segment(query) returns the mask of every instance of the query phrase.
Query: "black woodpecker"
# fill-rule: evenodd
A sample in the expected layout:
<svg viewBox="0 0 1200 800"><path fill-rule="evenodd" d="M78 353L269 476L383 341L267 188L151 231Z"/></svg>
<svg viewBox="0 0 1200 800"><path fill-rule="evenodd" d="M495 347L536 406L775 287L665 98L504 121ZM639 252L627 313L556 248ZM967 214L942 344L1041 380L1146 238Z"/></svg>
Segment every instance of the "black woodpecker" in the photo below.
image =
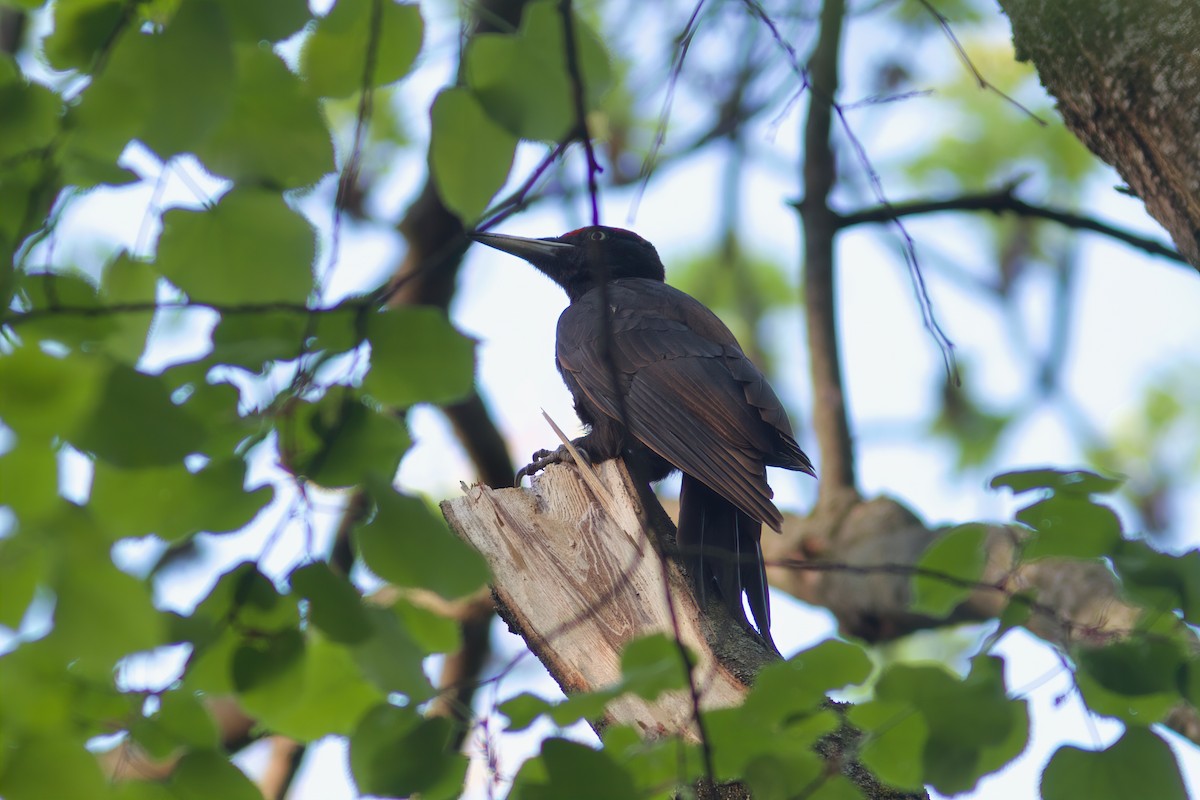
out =
<svg viewBox="0 0 1200 800"><path fill-rule="evenodd" d="M744 591L760 636L772 647L768 590L760 539L763 523L779 532L783 517L773 503L765 467L775 466L815 475L810 461L795 441L787 414L765 377L743 352L732 333L711 310L687 294L666 284L663 264L655 248L640 236L622 229L592 225L555 238L535 239L487 233L473 234L475 240L528 261L565 290L571 303L557 321L556 364L574 399L577 414L590 432L572 443L592 463L623 456L633 475L656 482L677 469L683 474L677 542L703 605L707 592L715 590L732 615L749 629L741 599ZM539 451L519 475L571 458L562 448ZM603 296L608 302L610 343L604 344Z"/></svg>

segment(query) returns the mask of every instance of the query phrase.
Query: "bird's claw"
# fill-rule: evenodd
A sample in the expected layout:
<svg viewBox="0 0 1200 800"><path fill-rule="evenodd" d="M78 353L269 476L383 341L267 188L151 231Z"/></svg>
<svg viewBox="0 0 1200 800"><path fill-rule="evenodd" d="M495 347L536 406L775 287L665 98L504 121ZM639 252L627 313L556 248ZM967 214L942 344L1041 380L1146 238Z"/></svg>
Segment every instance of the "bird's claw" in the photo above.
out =
<svg viewBox="0 0 1200 800"><path fill-rule="evenodd" d="M549 465L563 463L572 463L576 460L564 444L553 450L541 449L532 454L532 461L518 470L514 481L519 486L525 477L530 476L544 469ZM592 464L591 458L587 451L577 443L572 443L581 460L588 465Z"/></svg>

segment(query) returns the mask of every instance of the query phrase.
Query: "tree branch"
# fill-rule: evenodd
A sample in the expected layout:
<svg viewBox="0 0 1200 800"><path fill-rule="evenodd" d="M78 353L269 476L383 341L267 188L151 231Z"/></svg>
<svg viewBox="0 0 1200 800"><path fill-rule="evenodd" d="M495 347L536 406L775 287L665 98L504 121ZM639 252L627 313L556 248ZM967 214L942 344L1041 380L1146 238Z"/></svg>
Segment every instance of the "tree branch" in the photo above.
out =
<svg viewBox="0 0 1200 800"><path fill-rule="evenodd" d="M838 64L845 0L827 0L822 7L819 38L809 61L809 80L813 88L804 129L804 159L802 169L805 197L799 205L805 242L805 304L814 396L813 420L821 455L818 505L838 505L840 496L857 498L853 444L850 432L841 373L837 326L834 257L834 238L838 230L838 218L827 203L836 178L836 158L830 143L832 108L838 85Z"/></svg>
<svg viewBox="0 0 1200 800"><path fill-rule="evenodd" d="M1102 221L1066 210L1031 204L1015 196L1015 185L1008 185L994 191L968 194L937 200L917 200L876 206L851 213L836 216L836 224L839 230L862 224L890 222L901 217L957 211L982 211L999 215L1007 213L1055 222L1067 228L1091 231L1124 243L1152 254L1183 264L1189 263L1179 252L1155 240Z"/></svg>

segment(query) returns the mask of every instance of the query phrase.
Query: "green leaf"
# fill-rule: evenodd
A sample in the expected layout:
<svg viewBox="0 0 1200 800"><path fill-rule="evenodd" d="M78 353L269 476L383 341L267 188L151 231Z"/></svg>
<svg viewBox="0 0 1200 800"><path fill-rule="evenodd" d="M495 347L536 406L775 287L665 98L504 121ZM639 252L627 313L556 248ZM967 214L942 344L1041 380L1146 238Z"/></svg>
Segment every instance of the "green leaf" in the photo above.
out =
<svg viewBox="0 0 1200 800"><path fill-rule="evenodd" d="M55 342L75 351L93 351L103 348L105 342L117 329L117 321L108 315L83 313L73 314L48 314L21 324L20 332L25 341ZM102 306L95 286L90 279L82 275L69 272L58 273L36 272L18 274L16 288L31 308L44 312L55 307L67 307L90 311Z"/></svg>
<svg viewBox="0 0 1200 800"><path fill-rule="evenodd" d="M103 364L97 360L75 356L60 358L50 356L33 346L24 346L0 356L0 421L12 429L22 443L46 442L74 428L94 405L104 376Z"/></svg>
<svg viewBox="0 0 1200 800"><path fill-rule="evenodd" d="M396 3L391 0L339 0L330 12L319 20L313 33L306 41L301 53L300 68L314 94L323 97L344 97L359 91L395 82L407 74L420 50L424 26L418 6ZM364 86L367 64L373 46L375 59L373 71ZM376 9L380 16L375 24Z"/></svg>
<svg viewBox="0 0 1200 800"><path fill-rule="evenodd" d="M102 536L83 509L64 504L61 514L46 526L45 535L53 535L59 559L51 584L55 597L54 628L50 638L58 652L81 674L108 679L117 660L130 653L151 649L165 642L165 620L154 608L150 589L145 583L117 569L110 560L107 537ZM97 620L120 620L120 625L100 625Z"/></svg>
<svg viewBox="0 0 1200 800"><path fill-rule="evenodd" d="M15 630L19 625L33 599L38 586L47 579L47 553L33 536L11 535L0 539L0 626ZM7 477L0 460L0 488L4 485Z"/></svg>
<svg viewBox="0 0 1200 800"><path fill-rule="evenodd" d="M72 115L73 136L68 146L84 155L114 162L126 143L136 137L163 159L190 150L201 142L230 109L235 73L229 32L221 8L208 0L190 0L182 5L160 33L142 33L131 25L117 40L102 71L82 95Z"/></svg>
<svg viewBox="0 0 1200 800"><path fill-rule="evenodd" d="M202 211L174 209L163 214L163 230L158 247L157 269L195 301L219 304L259 303L284 303L303 304L312 289L311 267L316 253L313 229L304 217L291 209L278 194L251 188L235 188L223 197L215 207Z"/></svg>
<svg viewBox="0 0 1200 800"><path fill-rule="evenodd" d="M1027 559L1061 556L1084 559L1105 556L1114 550L1121 542L1121 524L1115 513L1108 507L1095 503L1083 495L1071 493L1057 493L1019 511L1016 516L1017 520L1036 530L1039 535L1031 539L1023 548L1023 556Z"/></svg>
<svg viewBox="0 0 1200 800"><path fill-rule="evenodd" d="M426 654L416 643L398 615L387 609L366 607L367 616L372 625L373 633L367 640L353 647L353 655L363 675L381 691L387 693L397 692L405 695L416 703L434 694L423 667L423 660Z"/></svg>
<svg viewBox="0 0 1200 800"><path fill-rule="evenodd" d="M558 2L543 0L526 4L520 28L516 34L487 33L475 35L466 56L467 83L489 116L519 138L560 142L575 125L574 89L567 66L563 20ZM594 109L613 81L607 54L600 39L590 26L576 15L573 21L577 59L582 75L586 109Z"/></svg>
<svg viewBox="0 0 1200 800"><path fill-rule="evenodd" d="M435 99L431 112L430 168L439 197L447 208L465 222L473 221L481 215L491 199L506 181L513 162L517 139L494 122L485 112L472 93L464 88L444 89Z"/></svg>
<svg viewBox="0 0 1200 800"><path fill-rule="evenodd" d="M1123 483L1123 479L1108 478L1086 470L1059 470L1047 468L1041 469L1016 471L999 474L991 480L990 487L994 489L1006 487L1012 490L1014 494L1019 494L1035 489L1049 489L1060 492L1082 495L1113 493Z"/></svg>
<svg viewBox="0 0 1200 800"><path fill-rule="evenodd" d="M271 720L286 713L303 691L306 662L305 637L296 629L286 629L267 636L257 636L245 639L234 653L231 666L234 687L238 694L239 702L252 716L263 720L270 728Z"/></svg>
<svg viewBox="0 0 1200 800"><path fill-rule="evenodd" d="M1041 793L1044 800L1075 800L1082 797L1091 800L1130 800L1134 798L1154 798L1158 800L1184 800L1187 795L1175 757L1168 745L1154 732L1144 727L1129 725L1117 743L1102 751L1087 751L1071 746L1060 747L1052 757L1042 776Z"/></svg>
<svg viewBox="0 0 1200 800"><path fill-rule="evenodd" d="M100 285L100 297L106 305L115 305L137 303L152 304L155 300L159 279L151 264L133 259L123 251L105 267ZM112 318L113 330L105 339L103 345L104 352L117 359L131 365L136 365L145 349L146 343L154 318L154 311L119 313Z"/></svg>
<svg viewBox="0 0 1200 800"><path fill-rule="evenodd" d="M294 424L284 429L284 460L295 473L326 487L332 488L359 485L373 475L390 480L395 474L400 461L411 443L402 420L393 414L380 413L349 393L331 392L316 403L299 407Z"/></svg>
<svg viewBox="0 0 1200 800"><path fill-rule="evenodd" d="M674 640L661 633L657 633L637 638L625 644L621 654L621 690L634 693L645 700L654 701L662 692L687 687L687 672L678 646ZM695 655L689 652L689 659L694 663Z"/></svg>
<svg viewBox="0 0 1200 800"><path fill-rule="evenodd" d="M240 182L261 184L279 188L292 188L310 185L335 168L331 136L316 100L307 93L301 81L276 54L253 43L237 47L237 75L231 111L211 135L196 151L201 160L215 172Z"/></svg>
<svg viewBox="0 0 1200 800"><path fill-rule="evenodd" d="M75 739L46 731L15 739L0 768L0 795L7 800L43 800L47 798L100 798L106 796L108 783L101 773L97 760Z"/></svg>
<svg viewBox="0 0 1200 800"><path fill-rule="evenodd" d="M168 389L160 378L143 374L124 364L114 363L110 367L94 411L71 438L74 444L113 465L124 468L139 468L169 464L199 450L205 438L204 426L187 410L173 403Z"/></svg>
<svg viewBox="0 0 1200 800"><path fill-rule="evenodd" d="M406 408L418 402L448 403L462 398L472 390L474 363L472 341L456 331L440 310L427 307L411 307L370 315L367 319L367 334L372 346L372 368L363 381L363 390L387 407Z"/></svg>
<svg viewBox="0 0 1200 800"><path fill-rule="evenodd" d="M974 589L969 585L962 585L959 581L969 584L980 581L987 562L986 538L989 529L983 524L969 524L954 528L941 534L921 557L917 565L918 572L913 576L913 600L910 608L915 613L941 618L949 616L958 605L966 600ZM935 574L921 574L925 571Z"/></svg>
<svg viewBox="0 0 1200 800"><path fill-rule="evenodd" d="M347 579L337 574L325 562L316 562L297 567L288 578L295 592L309 601L309 620L331 640L340 643L353 644L363 641L373 633L373 627L365 611L359 593Z"/></svg>
<svg viewBox="0 0 1200 800"><path fill-rule="evenodd" d="M306 315L292 311L266 311L259 313L233 314L224 315L212 332L213 349L210 358L217 362L243 367L251 371L260 372L273 361L294 359L300 354L308 325Z"/></svg>
<svg viewBox="0 0 1200 800"><path fill-rule="evenodd" d="M350 765L360 794L406 797L417 792L426 794L462 777L465 773L466 759L448 746L453 730L453 722L445 718L424 719L414 710L381 703L366 714L350 738Z"/></svg>
<svg viewBox="0 0 1200 800"><path fill-rule="evenodd" d="M393 612L397 614L405 628L422 650L428 653L452 653L462 645L461 625L453 619L442 615L430 609L400 598L392 606Z"/></svg>
<svg viewBox="0 0 1200 800"><path fill-rule="evenodd" d="M215 749L220 745L216 727L205 706L195 693L185 690L174 690L160 694L160 707L152 716L136 718L129 730L135 741L154 759L165 759L180 749L194 750Z"/></svg>
<svg viewBox="0 0 1200 800"><path fill-rule="evenodd" d="M760 671L743 707L745 714L761 726L783 725L791 718L811 714L823 704L829 691L864 682L871 674L872 667L870 658L860 646L836 640L827 640L809 649L801 652L784 662L770 664Z"/></svg>
<svg viewBox="0 0 1200 800"><path fill-rule="evenodd" d="M1132 724L1148 724L1160 721L1167 712L1181 700L1178 677L1186 661L1177 642L1157 637L1137 636L1099 648L1078 648L1074 654L1078 667L1076 680L1085 701L1094 712L1115 717Z"/></svg>
<svg viewBox="0 0 1200 800"><path fill-rule="evenodd" d="M384 701L384 694L364 679L350 651L318 634L309 637L298 667L299 675L294 677L291 662L285 663L282 680L273 681L269 692L258 688L250 698L244 692L240 695L248 710L271 730L301 741L313 741L327 735L349 735L367 710ZM238 659L235 654L234 665L235 683L238 678Z"/></svg>
<svg viewBox="0 0 1200 800"><path fill-rule="evenodd" d="M1160 612L1180 610L1187 622L1194 624L1200 623L1200 551L1192 550L1177 556L1158 552L1142 540L1123 540L1112 558L1113 567L1121 578L1123 587L1138 604Z"/></svg>
<svg viewBox="0 0 1200 800"><path fill-rule="evenodd" d="M376 514L369 524L357 528L356 539L359 552L365 563L375 574L395 585L427 588L448 599L464 596L483 586L489 575L481 555L451 534L442 520L434 516L422 501L396 493L388 484L376 482L371 487L371 495L376 504Z"/></svg>
<svg viewBox="0 0 1200 800"><path fill-rule="evenodd" d="M576 742L558 738L551 738L542 743L541 756L549 779L544 797L551 798L571 797L575 800L610 800L614 798L631 798L637 796L633 782L628 773L606 753Z"/></svg>
<svg viewBox="0 0 1200 800"><path fill-rule="evenodd" d="M0 506L8 506L20 521L27 523L38 520L59 507L57 450L40 442L26 444L19 441L14 448L0 456ZM0 614L0 625L3 618Z"/></svg>
<svg viewBox="0 0 1200 800"><path fill-rule="evenodd" d="M217 0L228 21L231 33L236 40L254 43L264 41L277 42L287 38L301 29L311 18L306 0L256 0L249 2L242 0Z"/></svg>
<svg viewBox="0 0 1200 800"><path fill-rule="evenodd" d="M924 784L923 758L929 734L924 718L905 702L870 701L853 706L847 713L848 722L869 735L859 751L859 761L883 783L899 789L920 790Z"/></svg>
<svg viewBox="0 0 1200 800"><path fill-rule="evenodd" d="M552 711L555 705L548 701L531 693L524 692L500 704L497 709L510 721L505 730L512 732L516 732L526 729L539 717Z"/></svg>
<svg viewBox="0 0 1200 800"><path fill-rule="evenodd" d="M202 470L192 473L181 464L143 469L123 470L100 462L96 464L89 507L113 539L154 534L167 541L175 541L200 532L224 533L242 529L274 498L273 486L262 486L252 491L244 490L246 464L237 458L206 465Z"/></svg>
<svg viewBox="0 0 1200 800"><path fill-rule="evenodd" d="M54 4L54 21L53 32L44 40L43 47L47 62L56 70L77 69L87 71L91 68L93 61L121 25L128 25L125 4L119 0L61 0Z"/></svg>
<svg viewBox="0 0 1200 800"><path fill-rule="evenodd" d="M0 162L21 154L25 154L48 145L58 130L59 117L62 112L62 100L57 94L45 87L20 81L0 84L0 108L4 109L5 123L0 129Z"/></svg>
<svg viewBox="0 0 1200 800"><path fill-rule="evenodd" d="M262 800L262 794L251 780L222 754L213 750L199 750L186 753L174 767L168 781L174 800L211 800L216 797L225 800Z"/></svg>

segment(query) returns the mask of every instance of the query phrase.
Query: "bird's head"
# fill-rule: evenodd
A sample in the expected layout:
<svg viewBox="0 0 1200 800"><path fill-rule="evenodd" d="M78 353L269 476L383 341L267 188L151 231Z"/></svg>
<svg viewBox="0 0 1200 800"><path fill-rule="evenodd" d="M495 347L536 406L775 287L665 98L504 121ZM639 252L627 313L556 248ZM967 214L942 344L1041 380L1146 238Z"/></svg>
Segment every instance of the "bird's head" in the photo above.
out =
<svg viewBox="0 0 1200 800"><path fill-rule="evenodd" d="M529 238L489 233L472 233L471 238L486 245L523 258L564 288L573 302L605 279L640 278L663 281L665 277L663 264L652 244L636 234L623 229L601 226L591 226L575 230L555 238Z"/></svg>

